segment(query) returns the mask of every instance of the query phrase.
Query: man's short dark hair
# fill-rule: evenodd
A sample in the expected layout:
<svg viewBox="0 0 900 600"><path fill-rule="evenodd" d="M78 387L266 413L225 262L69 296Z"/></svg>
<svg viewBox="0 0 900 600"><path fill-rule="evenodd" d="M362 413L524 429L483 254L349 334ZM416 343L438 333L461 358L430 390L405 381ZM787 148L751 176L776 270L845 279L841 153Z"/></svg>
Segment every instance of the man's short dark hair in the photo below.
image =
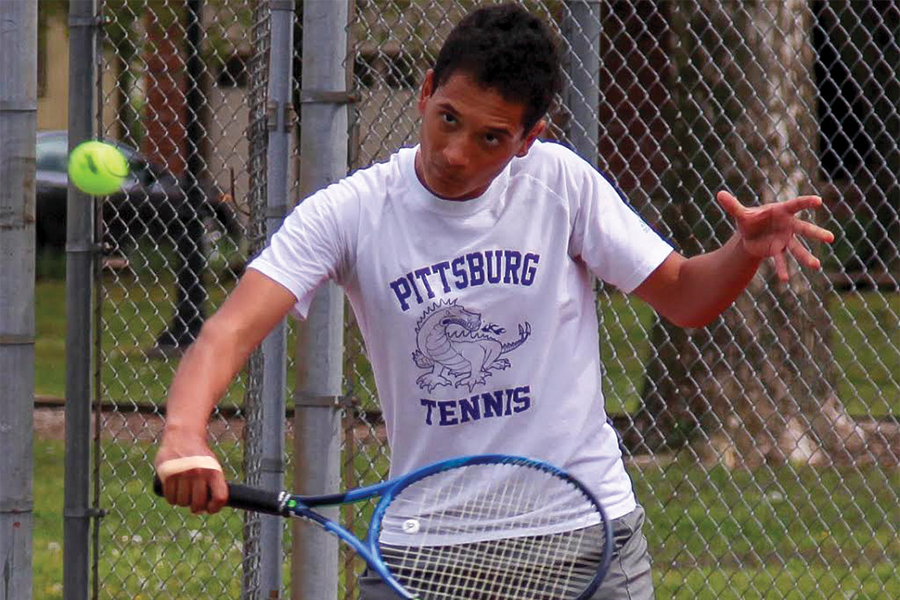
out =
<svg viewBox="0 0 900 600"><path fill-rule="evenodd" d="M433 86L435 90L457 72L464 72L481 85L495 90L507 101L521 102L527 107L522 121L526 134L547 113L555 94L561 87L559 60L553 37L543 21L520 6L510 3L481 8L469 14L453 28L440 51L434 67Z"/></svg>

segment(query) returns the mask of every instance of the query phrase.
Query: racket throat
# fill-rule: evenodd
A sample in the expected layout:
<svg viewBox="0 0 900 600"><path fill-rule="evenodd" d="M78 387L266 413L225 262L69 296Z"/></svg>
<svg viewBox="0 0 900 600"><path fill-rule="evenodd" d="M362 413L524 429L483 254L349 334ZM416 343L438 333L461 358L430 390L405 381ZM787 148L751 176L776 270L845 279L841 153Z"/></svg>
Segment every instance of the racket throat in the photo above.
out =
<svg viewBox="0 0 900 600"><path fill-rule="evenodd" d="M301 518L315 522L319 522L311 518L304 512L310 510L310 506L299 500L297 496L292 495L287 492L281 491L278 497L278 505L279 511L282 515Z"/></svg>

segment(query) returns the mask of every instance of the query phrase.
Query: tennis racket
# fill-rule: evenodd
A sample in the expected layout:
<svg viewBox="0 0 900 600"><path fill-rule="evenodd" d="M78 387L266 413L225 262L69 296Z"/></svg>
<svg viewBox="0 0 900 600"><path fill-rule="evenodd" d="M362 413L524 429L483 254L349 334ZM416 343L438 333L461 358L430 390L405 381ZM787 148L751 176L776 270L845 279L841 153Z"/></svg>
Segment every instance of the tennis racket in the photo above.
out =
<svg viewBox="0 0 900 600"><path fill-rule="evenodd" d="M288 517L298 517L318 524L354 549L401 598L427 600L582 600L592 595L606 574L612 550L611 526L600 504L582 483L564 471L543 461L508 455L477 455L442 461L389 481L337 494L311 497L275 492L229 483L229 507ZM345 528L312 510L316 506L350 503L380 497L371 518L366 539L362 541ZM158 477L153 485L158 496L163 494Z"/></svg>

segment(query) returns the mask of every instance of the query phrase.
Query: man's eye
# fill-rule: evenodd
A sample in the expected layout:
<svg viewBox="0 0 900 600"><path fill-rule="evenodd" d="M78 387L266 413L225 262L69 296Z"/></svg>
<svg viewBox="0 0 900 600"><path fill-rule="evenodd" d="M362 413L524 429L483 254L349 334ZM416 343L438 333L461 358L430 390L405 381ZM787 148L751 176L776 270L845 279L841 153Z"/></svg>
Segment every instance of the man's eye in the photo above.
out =
<svg viewBox="0 0 900 600"><path fill-rule="evenodd" d="M496 136L492 134L486 134L485 136L485 140L487 144L491 145L495 145L499 143L499 138Z"/></svg>
<svg viewBox="0 0 900 600"><path fill-rule="evenodd" d="M456 120L454 116L448 113L443 113L442 117L445 123L451 124L456 122Z"/></svg>

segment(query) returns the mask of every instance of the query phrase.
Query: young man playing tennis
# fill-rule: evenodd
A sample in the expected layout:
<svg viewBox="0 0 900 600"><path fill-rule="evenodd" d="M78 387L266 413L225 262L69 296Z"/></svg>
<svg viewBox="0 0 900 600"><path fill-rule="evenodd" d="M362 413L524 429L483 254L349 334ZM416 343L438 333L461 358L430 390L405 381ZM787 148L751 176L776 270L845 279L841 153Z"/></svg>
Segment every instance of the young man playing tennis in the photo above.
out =
<svg viewBox="0 0 900 600"><path fill-rule="evenodd" d="M342 284L355 312L373 366L393 456L392 477L455 455L497 452L535 457L565 468L589 486L614 521L617 556L596 598L644 600L653 596L649 557L641 528L643 516L622 461L616 433L607 422L601 390L598 333L592 278L597 277L641 298L674 324L699 328L719 315L744 289L764 259L773 258L779 278L786 280L788 252L807 268L819 268L819 262L799 241L832 242L832 233L795 217L799 211L819 207L819 197L807 196L749 209L725 190L716 199L736 223L736 234L718 250L687 259L669 246L629 209L605 178L564 146L539 141L551 101L560 84L558 59L550 33L541 21L514 4L475 10L453 30L424 81L418 103L422 121L419 145L398 151L388 161L360 171L301 202L184 356L170 391L165 432L156 459L168 501L198 511L218 512L226 500L226 484L206 440L206 424L215 404L256 346L289 311L304 316L315 288L328 277ZM392 597L364 576L363 599Z"/></svg>

